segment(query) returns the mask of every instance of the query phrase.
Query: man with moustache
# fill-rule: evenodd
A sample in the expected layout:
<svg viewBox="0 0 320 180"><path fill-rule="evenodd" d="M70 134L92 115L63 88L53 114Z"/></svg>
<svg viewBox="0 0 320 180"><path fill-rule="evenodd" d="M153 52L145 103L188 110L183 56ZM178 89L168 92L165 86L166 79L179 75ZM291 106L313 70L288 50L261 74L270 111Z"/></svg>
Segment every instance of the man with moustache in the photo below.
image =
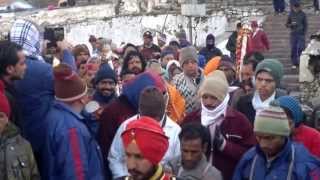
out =
<svg viewBox="0 0 320 180"><path fill-rule="evenodd" d="M107 105L108 104L117 97L116 94L116 87L117 83L116 76L114 72L111 68L107 63L103 64L102 64L96 75L94 79L94 82L95 92L93 96L93 100L97 101L102 107Z"/></svg>
<svg viewBox="0 0 320 180"><path fill-rule="evenodd" d="M146 62L143 57L139 52L134 51L130 51L124 58L122 69L122 71L128 71L132 72L136 75L140 74L140 73L144 72L146 66Z"/></svg>
<svg viewBox="0 0 320 180"><path fill-rule="evenodd" d="M163 167L159 164L161 160L165 154L168 148L169 144L168 139L163 130L157 121L144 115L136 120L132 121L127 125L126 130L122 133L121 137L125 148L126 156L126 160L127 166L130 176L123 179L132 180L165 180L176 179L165 173Z"/></svg>
<svg viewBox="0 0 320 180"><path fill-rule="evenodd" d="M257 112L261 111L264 108L268 107L270 102L279 97L286 95L286 92L280 89L276 89L280 86L280 84L283 74L283 66L278 60L272 59L265 59L257 65L255 73L255 91L247 95L240 98L237 104L236 109L244 114L250 121L253 124L255 117Z"/></svg>

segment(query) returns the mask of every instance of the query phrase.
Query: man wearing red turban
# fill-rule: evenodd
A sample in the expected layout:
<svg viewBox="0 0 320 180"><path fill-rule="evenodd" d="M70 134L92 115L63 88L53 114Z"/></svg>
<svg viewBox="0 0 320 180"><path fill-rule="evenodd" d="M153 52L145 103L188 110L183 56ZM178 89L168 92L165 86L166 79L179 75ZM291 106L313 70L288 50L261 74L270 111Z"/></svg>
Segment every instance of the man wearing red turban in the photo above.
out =
<svg viewBox="0 0 320 180"><path fill-rule="evenodd" d="M157 121L153 120L154 119L148 117L142 116L139 120L131 121L127 126L126 130L122 134L122 140L125 147L127 167L129 172L131 176L127 179L138 180L148 179L157 180L167 180L171 179L169 174L164 173L163 168L159 163L161 161L167 150L169 145L168 139L165 135L164 132Z"/></svg>

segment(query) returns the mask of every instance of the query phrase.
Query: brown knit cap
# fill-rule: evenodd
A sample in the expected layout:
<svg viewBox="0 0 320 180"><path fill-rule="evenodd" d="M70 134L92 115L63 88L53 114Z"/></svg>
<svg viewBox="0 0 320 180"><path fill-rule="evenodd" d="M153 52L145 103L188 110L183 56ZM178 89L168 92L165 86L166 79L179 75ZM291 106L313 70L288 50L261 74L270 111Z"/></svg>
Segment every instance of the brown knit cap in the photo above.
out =
<svg viewBox="0 0 320 180"><path fill-rule="evenodd" d="M80 78L77 74L76 72L72 71L71 67L69 65L65 64L59 64L58 66L54 67L53 71L54 75L54 82L55 98L58 100L66 102L71 102L77 100L81 98L85 95L87 94L87 88L85 84Z"/></svg>

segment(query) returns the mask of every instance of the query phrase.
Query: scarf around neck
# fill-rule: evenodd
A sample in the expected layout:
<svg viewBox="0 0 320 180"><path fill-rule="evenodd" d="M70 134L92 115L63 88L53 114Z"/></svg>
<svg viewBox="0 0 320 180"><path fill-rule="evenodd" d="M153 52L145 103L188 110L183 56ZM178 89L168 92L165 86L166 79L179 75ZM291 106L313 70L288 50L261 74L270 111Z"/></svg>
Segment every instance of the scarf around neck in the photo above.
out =
<svg viewBox="0 0 320 180"><path fill-rule="evenodd" d="M258 92L256 91L255 91L252 101L253 108L256 110L256 114L260 112L262 110L268 107L269 107L270 102L272 102L275 98L275 96L276 92L273 93L269 98L264 101L262 101L260 97Z"/></svg>
<svg viewBox="0 0 320 180"><path fill-rule="evenodd" d="M202 100L201 103L202 108L201 111L201 124L205 126L207 126L222 123L219 121L221 118L220 117L225 115L227 107L228 107L228 103L230 98L230 96L228 93L220 105L215 108L216 109L210 110L208 109L204 106ZM221 119L223 120L223 118Z"/></svg>

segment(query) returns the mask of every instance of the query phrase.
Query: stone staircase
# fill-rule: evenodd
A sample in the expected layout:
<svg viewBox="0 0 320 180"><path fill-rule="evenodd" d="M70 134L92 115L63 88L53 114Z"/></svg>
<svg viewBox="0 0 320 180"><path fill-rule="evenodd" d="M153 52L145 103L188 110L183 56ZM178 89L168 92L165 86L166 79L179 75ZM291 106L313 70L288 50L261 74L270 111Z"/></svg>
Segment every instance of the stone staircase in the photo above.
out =
<svg viewBox="0 0 320 180"><path fill-rule="evenodd" d="M271 49L266 55L267 58L275 58L279 60L283 63L284 67L285 75L283 79L282 86L286 88L290 93L291 95L295 96L299 96L298 70L299 69L292 69L291 66L292 66L290 58L290 34L289 36L290 31L285 26L287 19L287 15L276 16L274 15L269 15L264 23L264 29L268 36L271 45ZM309 38L311 34L316 32L320 30L320 15L314 15L310 10L306 10L307 15L308 19L308 33L306 37L306 46L310 40Z"/></svg>

